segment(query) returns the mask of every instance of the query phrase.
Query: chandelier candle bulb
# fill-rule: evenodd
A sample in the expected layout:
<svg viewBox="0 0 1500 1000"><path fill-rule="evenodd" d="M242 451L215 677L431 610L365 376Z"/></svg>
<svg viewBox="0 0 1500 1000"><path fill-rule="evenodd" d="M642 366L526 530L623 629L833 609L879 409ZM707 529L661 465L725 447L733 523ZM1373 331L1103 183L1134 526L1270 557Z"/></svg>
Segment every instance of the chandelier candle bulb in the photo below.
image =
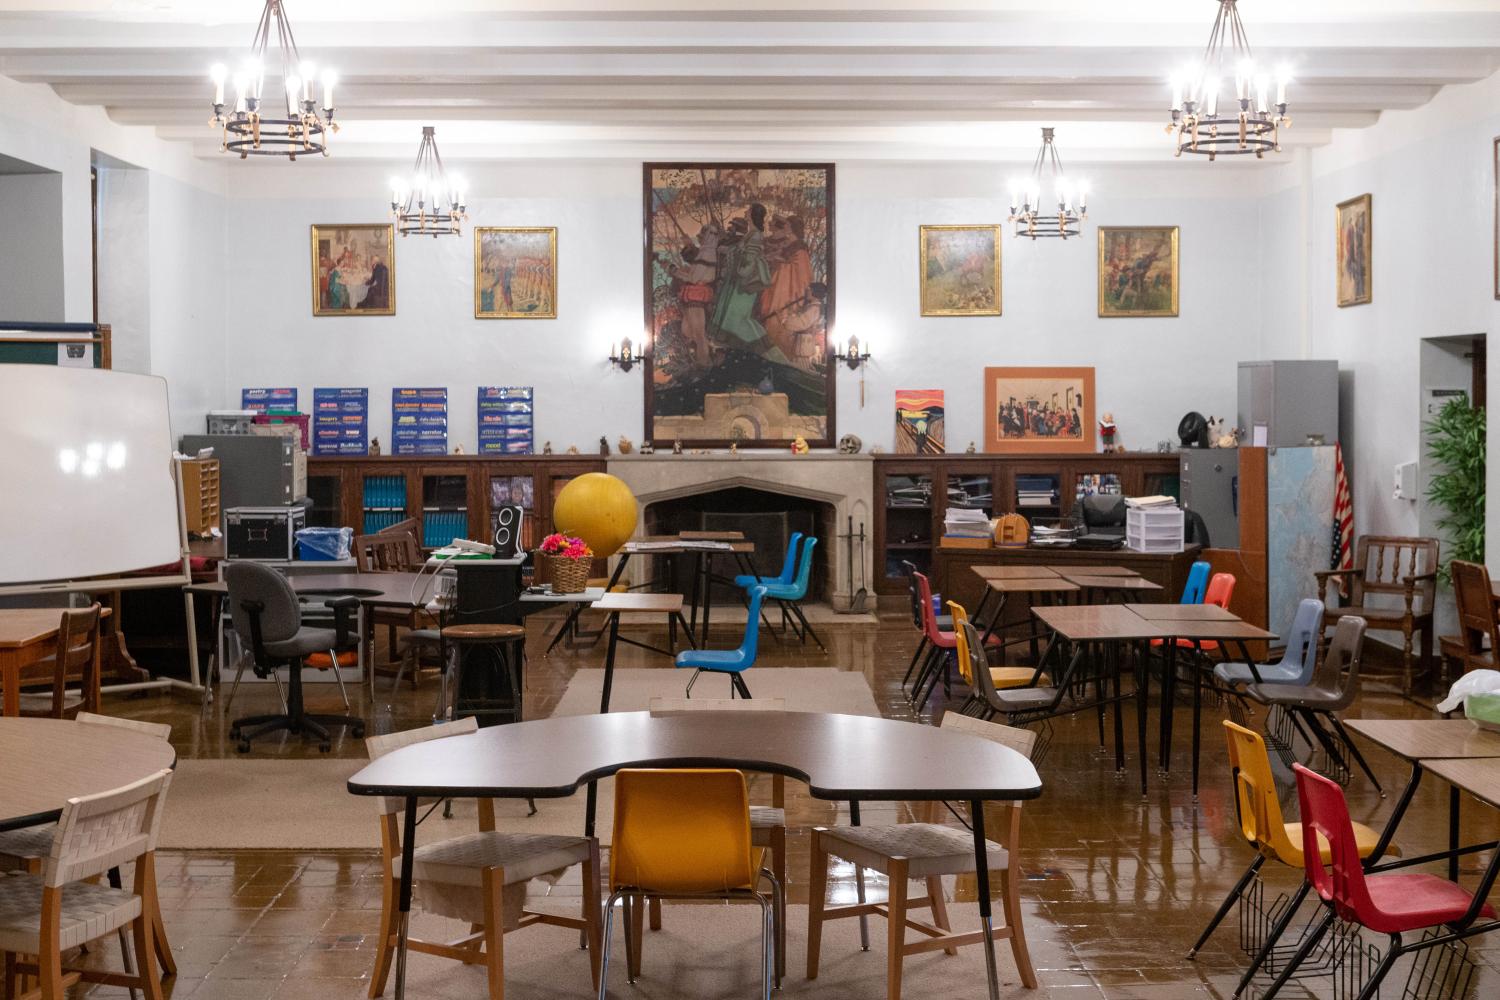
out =
<svg viewBox="0 0 1500 1000"><path fill-rule="evenodd" d="M1032 176L1028 182L1013 181L1009 222L1013 223L1015 237L1026 236L1034 240L1041 236L1065 238L1081 235L1080 222L1083 217L1082 206L1083 199L1080 187L1067 180L1054 144L1054 128L1044 127L1042 131L1042 144L1033 164ZM1044 166L1049 170L1056 208L1054 214L1043 215L1042 178Z"/></svg>

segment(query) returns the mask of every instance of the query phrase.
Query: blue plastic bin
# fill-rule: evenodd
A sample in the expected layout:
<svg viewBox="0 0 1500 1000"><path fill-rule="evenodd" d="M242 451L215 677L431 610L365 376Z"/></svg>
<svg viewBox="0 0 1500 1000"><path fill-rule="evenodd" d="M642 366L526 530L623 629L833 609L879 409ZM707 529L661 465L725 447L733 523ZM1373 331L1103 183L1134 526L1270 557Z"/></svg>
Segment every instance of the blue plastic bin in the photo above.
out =
<svg viewBox="0 0 1500 1000"><path fill-rule="evenodd" d="M296 531L296 538L298 558L304 561L336 561L350 558L353 534L352 527L309 527Z"/></svg>

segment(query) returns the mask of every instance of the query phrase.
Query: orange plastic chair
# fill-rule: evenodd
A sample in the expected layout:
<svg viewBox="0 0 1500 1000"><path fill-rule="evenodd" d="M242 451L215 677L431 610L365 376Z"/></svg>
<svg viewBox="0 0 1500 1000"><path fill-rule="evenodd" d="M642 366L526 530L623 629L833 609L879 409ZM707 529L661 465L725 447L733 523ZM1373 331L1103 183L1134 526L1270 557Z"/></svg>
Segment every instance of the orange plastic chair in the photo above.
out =
<svg viewBox="0 0 1500 1000"><path fill-rule="evenodd" d="M958 667L963 680L971 689L971 698L977 700L979 695L972 693L974 688L974 678L970 668L971 656L966 634L959 623L969 621L966 609L954 601L946 601L953 619ZM999 689L1027 686L1037 674L1032 667L999 666L989 668L994 688ZM1042 683L1050 683L1043 675Z"/></svg>
<svg viewBox="0 0 1500 1000"><path fill-rule="evenodd" d="M1187 956L1192 959L1249 886L1267 860L1274 860L1293 869L1302 870L1304 865L1302 824L1284 821L1266 745L1261 735L1229 720L1224 720L1231 772L1234 782L1240 831L1257 855L1228 895ZM1380 833L1362 824L1354 824L1354 836L1361 858L1368 857L1379 843ZM1322 858L1325 864L1330 863L1331 855L1327 841L1320 841ZM1387 848L1387 853L1400 856L1394 844Z"/></svg>
<svg viewBox="0 0 1500 1000"><path fill-rule="evenodd" d="M1236 575L1229 573L1215 573L1210 580L1202 603L1206 605L1215 605L1227 610L1233 594L1236 583ZM1178 648L1210 652L1219 650L1218 640L1193 640L1180 638L1175 641ZM1150 643L1155 647L1162 645L1162 640L1156 639Z"/></svg>

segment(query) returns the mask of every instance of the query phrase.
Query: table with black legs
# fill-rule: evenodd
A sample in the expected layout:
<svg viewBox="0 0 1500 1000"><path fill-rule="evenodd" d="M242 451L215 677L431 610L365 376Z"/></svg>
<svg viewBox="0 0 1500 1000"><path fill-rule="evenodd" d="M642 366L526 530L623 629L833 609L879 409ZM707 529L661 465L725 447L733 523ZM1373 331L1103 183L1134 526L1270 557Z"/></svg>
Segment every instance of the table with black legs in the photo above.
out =
<svg viewBox="0 0 1500 1000"><path fill-rule="evenodd" d="M647 712L561 717L513 724L403 747L371 762L347 782L348 791L356 795L397 797L405 800L398 887L399 905L395 1000L405 996L406 944L412 893L411 874L420 798L565 798L588 786L585 836L593 836L595 820L594 782L627 767L729 768L783 775L807 783L813 798L837 801L968 801L971 807L979 910L986 933L992 926L983 803L1037 798L1043 785L1031 761L1013 750L972 734L893 720L813 712L720 711L654 717ZM984 934L989 998L1000 1000L993 935Z"/></svg>
<svg viewBox="0 0 1500 1000"><path fill-rule="evenodd" d="M683 597L676 594L606 593L591 605L592 609L606 613L608 638L600 710L601 714L609 711L617 647L622 643L671 657L675 655L676 633L680 626L688 645L693 646L692 633L682 615ZM621 636L619 631L620 615L626 613L663 614L668 626L668 646L661 648L632 638Z"/></svg>
<svg viewBox="0 0 1500 1000"><path fill-rule="evenodd" d="M614 590L633 556L694 555L693 587L689 597L691 611L690 631L699 647L706 647L712 605L713 561L716 556L730 556L740 574L756 577L760 575L754 561L754 542L718 537L732 533L708 532L685 532L677 536L656 536L628 542L619 550L616 564L605 588L606 592ZM702 612L702 625L698 624L700 608Z"/></svg>

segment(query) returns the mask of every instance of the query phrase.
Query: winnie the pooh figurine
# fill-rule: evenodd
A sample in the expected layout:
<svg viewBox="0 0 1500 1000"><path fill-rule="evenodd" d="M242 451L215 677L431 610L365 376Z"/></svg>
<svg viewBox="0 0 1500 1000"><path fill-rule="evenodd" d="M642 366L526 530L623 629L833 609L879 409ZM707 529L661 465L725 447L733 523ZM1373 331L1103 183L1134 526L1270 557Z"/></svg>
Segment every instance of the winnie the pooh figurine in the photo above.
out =
<svg viewBox="0 0 1500 1000"><path fill-rule="evenodd" d="M804 455L810 453L810 447L804 437L798 434L791 445L791 452L795 455Z"/></svg>

